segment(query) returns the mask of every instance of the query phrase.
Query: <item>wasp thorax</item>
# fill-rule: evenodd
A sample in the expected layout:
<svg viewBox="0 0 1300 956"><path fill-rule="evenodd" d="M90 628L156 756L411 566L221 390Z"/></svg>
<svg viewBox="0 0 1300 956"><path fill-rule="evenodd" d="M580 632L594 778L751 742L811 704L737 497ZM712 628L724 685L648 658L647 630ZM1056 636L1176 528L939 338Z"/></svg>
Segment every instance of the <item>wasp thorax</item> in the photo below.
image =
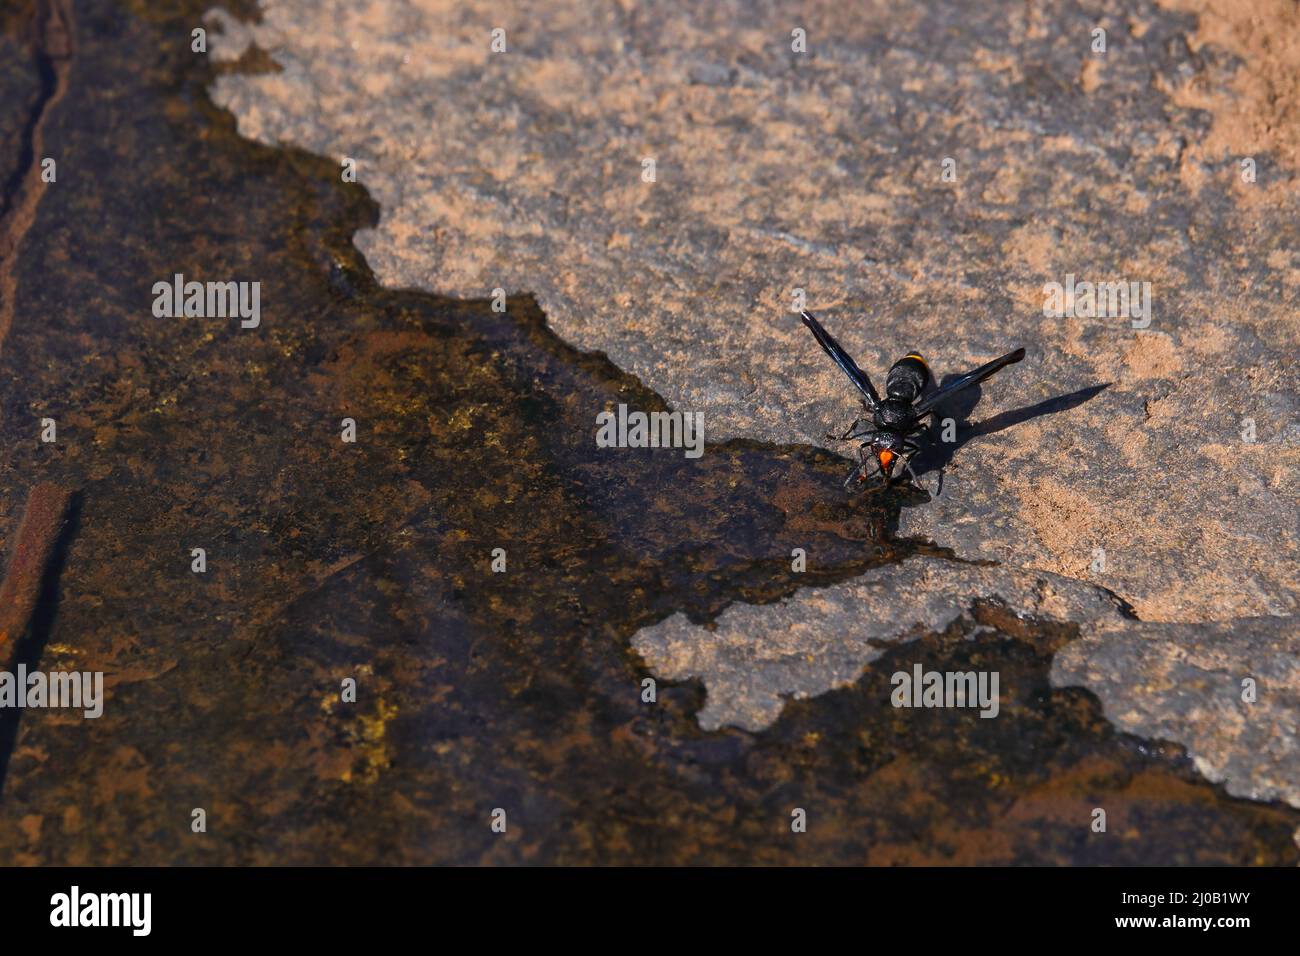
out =
<svg viewBox="0 0 1300 956"><path fill-rule="evenodd" d="M884 449L896 452L902 449L903 439L898 433L891 431L882 431L877 433L872 442L873 446L878 449Z"/></svg>
<svg viewBox="0 0 1300 956"><path fill-rule="evenodd" d="M911 412L911 406L909 402L891 396L881 403L876 414L876 425L880 428L899 428L909 419Z"/></svg>

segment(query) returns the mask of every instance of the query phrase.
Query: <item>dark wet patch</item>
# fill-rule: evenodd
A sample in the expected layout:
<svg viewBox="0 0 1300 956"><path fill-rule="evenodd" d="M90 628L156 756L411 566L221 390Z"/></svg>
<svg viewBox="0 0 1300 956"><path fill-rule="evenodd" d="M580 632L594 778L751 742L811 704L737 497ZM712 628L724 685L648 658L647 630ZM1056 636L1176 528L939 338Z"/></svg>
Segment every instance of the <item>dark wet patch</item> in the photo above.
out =
<svg viewBox="0 0 1300 956"><path fill-rule="evenodd" d="M65 161L20 249L15 320L0 360L0 427L11 454L0 466L0 495L12 511L37 479L81 490L80 520L61 571L59 605L43 626L42 669L105 670L112 694L99 721L53 711L24 713L0 793L0 860L7 862L1079 862L1295 862L1296 812L1225 799L1174 755L1118 741L1087 694L1047 690L1048 642L1069 635L998 617L997 634L962 643L957 630L887 654L854 687L795 705L765 734L699 731L700 687L660 685L657 704L641 702L642 665L627 643L635 630L678 610L706 622L731 601L765 602L933 547L890 541L899 499L843 497L844 461L816 450L728 442L693 462L677 451L597 450L594 416L611 404L662 410L662 400L600 356L578 353L553 337L532 300L511 299L508 310L377 288L350 240L379 210L326 159L246 143L203 93L211 65L188 49L201 6L159 13L96 0L74 5L80 41L65 98L46 119L45 140ZM888 706L888 673L924 652L932 668L973 662L1003 671L1018 703L996 722L957 712L898 712ZM189 279L262 281L262 328L242 331L236 319L154 318L152 285L179 271ZM1115 806L1108 837L1090 834L1089 806ZM791 807L809 810L809 833L789 834ZM58 444L36 441L41 417L58 420ZM509 832L491 834L488 814L506 809ZM207 549L207 573L190 573L193 547ZM207 810L208 833L191 833L191 809ZM357 704L339 702L340 683L357 679ZM806 549L809 572L790 571L791 549ZM356 419L358 442L340 441L341 419ZM492 551L506 549L507 572L492 573Z"/></svg>
<svg viewBox="0 0 1300 956"><path fill-rule="evenodd" d="M1140 740L1115 732L1092 694L1080 688L1052 689L1048 676L1054 652L1076 634L1073 625L1026 622L996 603L982 603L943 632L889 650L851 687L788 705L780 721L760 739L757 754L780 754L753 764L759 790L765 774L786 804L808 807L811 821L825 813L821 828L809 825L806 851L814 857L873 864L955 864L1294 865L1295 810L1225 799L1221 788L1208 787L1178 745ZM893 707L890 702L895 672L911 674L918 663L924 671L998 673L1001 705L997 717L984 719L973 709ZM1105 810L1105 833L1093 830L1095 810ZM769 800L774 814L782 801Z"/></svg>

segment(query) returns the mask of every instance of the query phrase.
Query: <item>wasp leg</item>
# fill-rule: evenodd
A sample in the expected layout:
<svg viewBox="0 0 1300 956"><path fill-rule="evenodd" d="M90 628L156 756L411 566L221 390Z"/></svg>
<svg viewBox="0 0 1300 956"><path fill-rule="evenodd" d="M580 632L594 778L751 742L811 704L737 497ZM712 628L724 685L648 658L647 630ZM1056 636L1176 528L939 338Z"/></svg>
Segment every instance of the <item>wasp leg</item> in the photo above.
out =
<svg viewBox="0 0 1300 956"><path fill-rule="evenodd" d="M924 490L933 496L937 496L937 490L933 491L926 485L921 480L912 468L910 463L912 459L921 449L913 442L905 441L903 445L904 455L902 459L903 467L915 486Z"/></svg>
<svg viewBox="0 0 1300 956"><path fill-rule="evenodd" d="M859 449L859 463L850 473L844 483L844 488L848 491L856 479L858 479L861 472L872 464L877 463L875 458L867 455L868 444L863 444ZM865 481L871 475L866 475L861 478Z"/></svg>
<svg viewBox="0 0 1300 956"><path fill-rule="evenodd" d="M864 463L859 463L850 472L843 484L844 489L847 491L851 490L853 484L864 467Z"/></svg>
<svg viewBox="0 0 1300 956"><path fill-rule="evenodd" d="M929 488L923 484L910 465L910 458L904 460L904 468L914 484L918 487L929 492Z"/></svg>
<svg viewBox="0 0 1300 956"><path fill-rule="evenodd" d="M861 432L854 432L863 421L870 423L870 419L857 418L849 427L842 436L834 436L830 434L826 436L828 440L839 441L844 441L866 436L874 433L875 429L870 424Z"/></svg>

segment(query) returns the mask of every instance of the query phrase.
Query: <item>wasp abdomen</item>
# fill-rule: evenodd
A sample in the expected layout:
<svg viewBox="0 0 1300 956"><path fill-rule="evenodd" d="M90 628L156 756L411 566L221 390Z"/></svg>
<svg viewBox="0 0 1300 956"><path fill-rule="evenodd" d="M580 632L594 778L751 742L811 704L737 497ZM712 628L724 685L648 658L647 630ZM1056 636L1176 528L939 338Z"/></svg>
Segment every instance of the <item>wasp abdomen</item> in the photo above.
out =
<svg viewBox="0 0 1300 956"><path fill-rule="evenodd" d="M893 365L887 375L886 386L887 395L891 398L896 398L911 403L921 394L929 380L929 371L925 360L917 353L910 353Z"/></svg>

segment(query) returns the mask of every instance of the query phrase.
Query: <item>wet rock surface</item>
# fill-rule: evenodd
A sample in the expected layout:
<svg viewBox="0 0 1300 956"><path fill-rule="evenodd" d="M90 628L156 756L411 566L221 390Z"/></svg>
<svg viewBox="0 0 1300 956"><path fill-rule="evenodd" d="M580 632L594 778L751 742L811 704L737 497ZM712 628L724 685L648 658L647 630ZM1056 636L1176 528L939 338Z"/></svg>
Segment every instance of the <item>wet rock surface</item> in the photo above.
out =
<svg viewBox="0 0 1300 956"><path fill-rule="evenodd" d="M515 296L505 309L384 287L351 243L382 214L362 187L341 183L332 159L249 143L206 97L215 67L188 47L201 7L86 0L70 5L78 41L62 101L42 120L49 150L72 161L41 199L19 247L12 325L0 351L1 529L8 555L20 504L38 481L76 490L74 510L19 657L31 668L104 671L109 695L99 720L53 709L6 713L0 723L0 863L740 863L1297 863L1295 808L1241 800L1204 778L1178 747L1119 734L1088 691L1051 686L1048 669L1090 616L1117 613L1108 595L1047 576L965 565L925 540L897 536L901 509L923 499L901 491L847 500L839 489L844 461L822 450L741 440L712 444L698 462L674 450L597 450L593 416L620 403L657 411L665 400L634 376L557 338L534 300ZM898 644L825 694L790 702L763 731L700 727L708 681L660 679L653 704L643 699L648 671L632 641L666 619L704 626L744 607L777 608L865 575L905 573L919 558L934 589L970 574ZM900 710L890 705L889 674L922 663L927 669L999 671L1003 712L994 721L957 709ZM262 325L247 331L234 319L153 316L152 283L174 276L262 281ZM58 442L37 441L44 417L58 421ZM358 422L358 442L340 442L342 418ZM506 809L509 832L492 834L489 814ZM248 51L236 69L277 69ZM808 833L790 832L793 809L808 812ZM206 547L207 571L193 574L191 548ZM358 681L356 703L339 699L342 679ZM1108 811L1107 833L1090 829L1097 806ZM207 833L191 830L194 808L207 810ZM507 571L492 571L495 547L506 550ZM793 550L807 551L807 571L792 570Z"/></svg>
<svg viewBox="0 0 1300 956"><path fill-rule="evenodd" d="M31 114L40 92L39 74L30 52L20 43L6 35L0 35L0 140L8 147L0 158L0 182L8 195L13 192L15 175L20 169L23 159L22 143Z"/></svg>
<svg viewBox="0 0 1300 956"><path fill-rule="evenodd" d="M978 407L947 408L958 434L922 463L945 474L941 496L902 515L902 531L944 542L962 555L1084 578L1121 594L1145 620L1193 621L1296 611L1300 546L1298 382L1296 147L1290 117L1300 20L1292 4L1042 3L711 4L701 10L666 1L617 6L412 0L267 0L262 21L217 50L232 58L251 40L276 62L274 73L223 76L213 93L252 138L357 160L360 179L381 203L381 222L357 240L382 284L472 297L522 289L536 294L557 334L581 348L602 350L680 409L704 412L710 436L821 444L856 413L854 395L793 314L795 288L876 377L908 349L921 349L941 379L1022 344L1030 357L987 384ZM1149 282L1149 317L1044 316L1044 283ZM807 54L792 52L794 28L806 30ZM505 52L491 52L494 28L505 30ZM1093 52L1095 27L1106 31L1105 53ZM1255 163L1256 182L1242 182L1244 158Z"/></svg>
<svg viewBox="0 0 1300 956"><path fill-rule="evenodd" d="M211 71L188 50L188 15L90 1L75 8L82 41L66 95L45 129L51 148L88 161L43 194L16 264L18 294L0 368L7 456L0 468L11 572L14 521L32 484L51 480L77 491L76 515L17 661L32 670L104 672L108 698L97 720L61 710L4 711L0 734L0 860L19 863L452 862L594 858L596 841L568 822L595 794L625 785L629 774L656 781L656 719L667 719L670 740L687 730L685 764L715 745L693 729L692 692L667 690L657 711L640 702L641 668L625 641L637 627L682 608L703 619L733 600L773 601L808 580L829 583L917 548L885 542L886 509L836 496L840 463L827 453L733 442L694 462L677 450L611 453L594 446L594 410L624 402L653 412L663 401L601 357L579 353L555 339L533 301L513 298L506 309L379 290L349 240L377 211L361 189L342 185L324 160L250 145L201 94ZM262 324L245 330L235 318L155 316L153 285L175 275L262 281ZM693 793L668 773L645 797L689 804ZM511 837L497 841L486 823L495 805L511 812ZM797 578L787 560L796 544L816 554L817 566ZM586 825L616 827L626 804L614 799ZM130 136L104 103L133 103ZM57 442L38 441L43 418L58 423ZM358 682L356 704L340 701L344 678ZM191 832L193 809L207 811L207 833ZM341 442L343 418L357 422L357 442ZM205 549L206 570L193 572L194 547ZM491 569L496 547L505 549L506 571Z"/></svg>
<svg viewBox="0 0 1300 956"><path fill-rule="evenodd" d="M1198 768L1207 778L1223 782L1230 793L1258 800L1283 800L1300 807L1300 746L1295 715L1300 712L1300 637L1294 619L1265 617L1218 625L1201 626L1096 622L1084 628L1084 637L1065 648L1054 661L1051 676L1055 686L1084 685L1098 693L1109 719L1122 731L1152 739L1183 741Z"/></svg>
<svg viewBox="0 0 1300 956"><path fill-rule="evenodd" d="M258 48L276 64L273 73L223 76L213 90L249 137L357 159L360 178L383 208L378 226L357 239L382 284L479 297L497 288L533 291L564 340L605 352L680 409L704 411L710 434L818 444L857 414L853 392L796 320L796 289L880 383L891 360L913 348L925 353L939 379L1022 344L1030 357L939 412L954 428L916 462L937 495L905 503L897 524L903 534L931 538L963 557L1068 576L1109 589L1143 620L1190 623L1295 612L1300 591L1300 405L1296 180L1300 159L1292 109L1300 67L1300 18L1290 3L916 4L715 4L701 11L666 2L594 9L585 4L317 3L269 0L257 25L234 25L216 55L229 59ZM801 677L733 677L763 708L705 712L705 720L769 721L779 693L845 679L819 656L841 633L808 626L786 632L781 611L734 611L749 635L783 634L785 661L823 660ZM1150 308L1117 315L1045 315L1046 282L1148 283ZM697 631L680 622L672 653L656 631L640 639L675 675L688 659L716 680L744 663L698 662ZM1140 673L1115 671L1102 693L1142 694ZM1199 720L1212 723L1212 700L1193 688ZM1280 704L1255 730L1300 716ZM793 29L806 31L806 54L792 51ZM505 50L492 51L492 29L504 29ZM1189 741L1214 729L1182 724Z"/></svg>
<svg viewBox="0 0 1300 956"><path fill-rule="evenodd" d="M765 729L779 717L785 698L809 697L856 682L866 665L885 653L890 645L946 629L977 601L996 599L1023 616L1079 623L1102 619L1124 621L1119 603L1099 589L1050 574L1009 573L1001 568L963 564L943 559L918 557L871 571L846 583L801 591L771 608L735 603L706 627L694 624L682 613L638 633L632 643L654 671L674 680L700 678L706 686L707 702L698 717L705 730L729 724L753 731Z"/></svg>

